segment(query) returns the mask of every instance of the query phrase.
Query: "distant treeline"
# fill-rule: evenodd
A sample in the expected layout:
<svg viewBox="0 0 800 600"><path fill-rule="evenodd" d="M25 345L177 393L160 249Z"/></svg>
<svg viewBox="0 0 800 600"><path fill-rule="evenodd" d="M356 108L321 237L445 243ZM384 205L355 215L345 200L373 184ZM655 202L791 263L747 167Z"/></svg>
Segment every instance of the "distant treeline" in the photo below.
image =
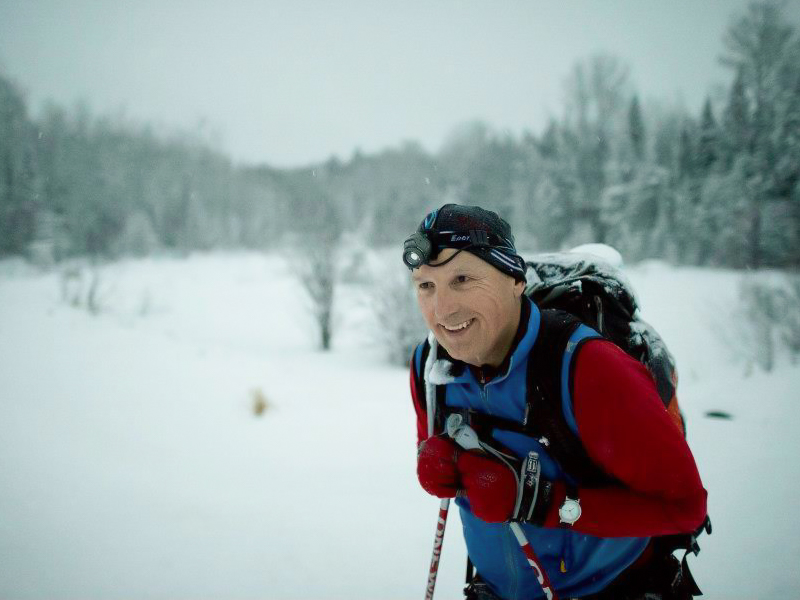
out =
<svg viewBox="0 0 800 600"><path fill-rule="evenodd" d="M723 61L732 68L730 88L706 101L700 115L654 103L641 104L624 64L614 57L597 55L575 66L566 81L567 100L560 118L552 120L543 132L516 137L475 122L457 129L435 156L413 143L372 155L356 153L346 163L336 159L297 170L239 166L197 136L163 137L148 127L91 115L87 109L66 110L52 105L34 120L17 85L0 74L0 255L27 255L44 262L68 257L142 255L161 250L187 251L224 247L273 248L293 237L301 239L355 233L370 245L400 244L430 209L450 201L494 208L513 223L522 250L556 249L591 240L615 245L629 261L652 257L698 265L799 267L800 259L800 38L784 16L779 2L755 3L732 23L723 40Z"/></svg>

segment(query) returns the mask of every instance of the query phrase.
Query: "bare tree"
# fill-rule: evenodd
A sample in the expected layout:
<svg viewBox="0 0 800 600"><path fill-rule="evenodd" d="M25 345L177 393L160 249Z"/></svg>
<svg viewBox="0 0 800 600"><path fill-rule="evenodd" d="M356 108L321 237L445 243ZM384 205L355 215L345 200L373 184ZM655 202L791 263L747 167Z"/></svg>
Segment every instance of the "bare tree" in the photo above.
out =
<svg viewBox="0 0 800 600"><path fill-rule="evenodd" d="M294 263L297 275L303 288L309 296L311 302L310 309L315 323L319 331L319 344L321 349L326 351L330 349L333 333L333 311L335 291L337 281L335 256L336 250L333 240L323 240L323 243L304 244L299 250Z"/></svg>
<svg viewBox="0 0 800 600"><path fill-rule="evenodd" d="M320 348L326 351L330 349L334 331L333 322L333 313L336 288L338 281L338 260L339 248L343 226L342 220L330 197L323 194L309 200L302 218L302 226L291 261L297 277L310 300L310 310L315 323L318 327Z"/></svg>

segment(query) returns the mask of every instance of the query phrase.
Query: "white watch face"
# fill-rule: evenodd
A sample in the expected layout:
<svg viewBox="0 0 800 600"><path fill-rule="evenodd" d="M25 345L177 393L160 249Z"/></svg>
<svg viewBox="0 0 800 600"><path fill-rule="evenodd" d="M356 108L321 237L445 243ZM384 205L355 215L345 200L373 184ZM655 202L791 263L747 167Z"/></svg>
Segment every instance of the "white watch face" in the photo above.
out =
<svg viewBox="0 0 800 600"><path fill-rule="evenodd" d="M579 501L567 498L562 506L560 507L559 512L560 521L571 525L577 521L581 514L581 509Z"/></svg>

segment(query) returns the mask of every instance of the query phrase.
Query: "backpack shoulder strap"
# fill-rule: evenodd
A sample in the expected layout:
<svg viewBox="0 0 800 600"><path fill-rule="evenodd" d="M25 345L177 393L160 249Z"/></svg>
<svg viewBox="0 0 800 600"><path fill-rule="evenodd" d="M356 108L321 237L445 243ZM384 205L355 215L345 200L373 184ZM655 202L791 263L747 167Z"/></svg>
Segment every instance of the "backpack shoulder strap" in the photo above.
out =
<svg viewBox="0 0 800 600"><path fill-rule="evenodd" d="M414 351L413 358L415 384L421 408L427 410L427 402L424 375L424 370L430 351L430 344L427 338L424 342L418 345Z"/></svg>
<svg viewBox="0 0 800 600"><path fill-rule="evenodd" d="M582 324L580 320L569 313L554 309L540 310L541 320L538 335L528 360L527 375L528 397L528 413L527 426L547 441L548 452L556 459L565 471L583 486L601 486L611 483L615 480L594 463L588 455L579 437L572 410L572 376L575 362L573 358L584 342L600 336Z"/></svg>

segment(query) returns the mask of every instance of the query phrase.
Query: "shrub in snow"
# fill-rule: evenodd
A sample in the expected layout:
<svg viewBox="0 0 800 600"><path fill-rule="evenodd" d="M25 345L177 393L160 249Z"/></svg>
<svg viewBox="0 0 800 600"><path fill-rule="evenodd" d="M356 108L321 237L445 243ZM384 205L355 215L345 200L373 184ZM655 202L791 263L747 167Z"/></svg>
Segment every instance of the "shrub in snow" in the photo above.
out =
<svg viewBox="0 0 800 600"><path fill-rule="evenodd" d="M789 352L792 363L796 364L800 358L800 275L795 274L787 277L787 280L781 300L780 312L781 316L780 339Z"/></svg>
<svg viewBox="0 0 800 600"><path fill-rule="evenodd" d="M110 293L110 288L103 279L99 266L93 263L89 266L73 263L64 266L61 270L60 280L61 296L62 302L76 308L84 308L91 314L96 315L103 311L107 298Z"/></svg>
<svg viewBox="0 0 800 600"><path fill-rule="evenodd" d="M339 273L340 281L345 284L368 285L371 283L369 272L363 266L368 263L369 255L369 250L362 236L357 233L351 232L345 232L341 237L341 241L339 245L338 256L340 267Z"/></svg>
<svg viewBox="0 0 800 600"><path fill-rule="evenodd" d="M780 307L783 290L770 281L758 280L751 276L744 276L739 285L739 302L734 312L733 321L737 327L739 335L738 343L748 373L754 365L768 372L774 368L776 352L776 340L779 326L782 320Z"/></svg>
<svg viewBox="0 0 800 600"><path fill-rule="evenodd" d="M81 269L76 266L67 266L61 270L60 281L61 301L71 306L76 307L81 305L83 294L83 277Z"/></svg>
<svg viewBox="0 0 800 600"><path fill-rule="evenodd" d="M415 292L411 283L408 270L393 256L384 260L372 273L373 282L370 288L371 302L376 323L373 329L378 343L385 351L388 359L393 365L408 366L411 355L416 345L426 337L428 331L417 305Z"/></svg>

